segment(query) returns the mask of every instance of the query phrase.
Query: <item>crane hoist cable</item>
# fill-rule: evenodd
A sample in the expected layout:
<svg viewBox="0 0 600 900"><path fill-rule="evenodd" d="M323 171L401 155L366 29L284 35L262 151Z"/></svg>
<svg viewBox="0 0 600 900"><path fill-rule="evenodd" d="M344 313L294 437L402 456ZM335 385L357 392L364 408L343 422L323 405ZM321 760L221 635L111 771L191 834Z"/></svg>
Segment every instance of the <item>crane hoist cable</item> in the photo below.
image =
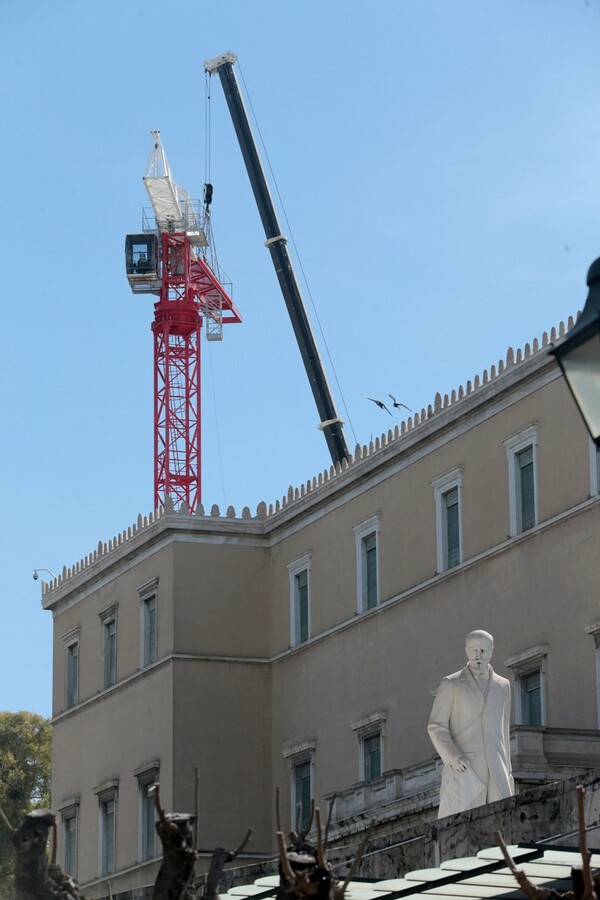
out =
<svg viewBox="0 0 600 900"><path fill-rule="evenodd" d="M211 153L211 106L210 102L211 98L210 89L210 76L208 72L205 72L205 135L205 185L210 183Z"/></svg>
<svg viewBox="0 0 600 900"><path fill-rule="evenodd" d="M214 257L218 259L212 228L210 209L213 195L213 186L211 182L211 111L210 76L206 71L205 76L205 127L204 166L205 172L203 192L204 216L205 227L209 236L209 243L213 250ZM207 341L208 351L215 432L222 492L225 507L227 507L227 499L220 434L217 397L211 343Z"/></svg>

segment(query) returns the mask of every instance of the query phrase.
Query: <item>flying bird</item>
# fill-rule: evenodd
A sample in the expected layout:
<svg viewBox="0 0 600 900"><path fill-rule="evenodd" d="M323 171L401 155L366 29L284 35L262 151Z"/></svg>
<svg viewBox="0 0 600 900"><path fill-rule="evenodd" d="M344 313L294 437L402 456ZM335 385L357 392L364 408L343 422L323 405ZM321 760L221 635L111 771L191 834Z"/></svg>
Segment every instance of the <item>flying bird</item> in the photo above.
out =
<svg viewBox="0 0 600 900"><path fill-rule="evenodd" d="M392 395L390 394L388 395L392 401L394 408L399 408L403 407L404 408L408 410L406 411L412 412L412 411L407 405L396 400L396 398Z"/></svg>
<svg viewBox="0 0 600 900"><path fill-rule="evenodd" d="M375 404L380 408L386 411L393 417L393 415L384 402L378 399L371 398L363 395L364 398L369 400Z"/></svg>

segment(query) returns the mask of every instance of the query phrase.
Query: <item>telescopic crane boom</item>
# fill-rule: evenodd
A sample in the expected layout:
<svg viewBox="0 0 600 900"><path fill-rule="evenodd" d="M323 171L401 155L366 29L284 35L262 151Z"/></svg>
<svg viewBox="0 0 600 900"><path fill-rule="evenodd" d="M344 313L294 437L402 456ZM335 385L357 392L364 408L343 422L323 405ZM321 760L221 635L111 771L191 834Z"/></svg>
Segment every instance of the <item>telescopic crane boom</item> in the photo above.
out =
<svg viewBox="0 0 600 900"><path fill-rule="evenodd" d="M343 432L343 422L338 415L307 315L298 283L287 248L287 240L282 233L253 135L233 66L238 57L232 53L226 53L206 61L204 65L205 71L212 75L218 72L247 170L266 236L266 245L269 249L320 417L319 428L323 431L334 464L341 463L350 456Z"/></svg>

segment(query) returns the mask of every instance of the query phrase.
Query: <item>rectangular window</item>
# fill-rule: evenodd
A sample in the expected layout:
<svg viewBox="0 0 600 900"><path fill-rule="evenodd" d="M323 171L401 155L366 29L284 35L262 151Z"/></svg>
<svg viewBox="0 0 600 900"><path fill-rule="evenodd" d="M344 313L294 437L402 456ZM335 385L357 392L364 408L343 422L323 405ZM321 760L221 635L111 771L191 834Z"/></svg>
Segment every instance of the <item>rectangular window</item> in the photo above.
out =
<svg viewBox="0 0 600 900"><path fill-rule="evenodd" d="M72 877L76 877L77 873L77 814L72 814L63 818L63 844L64 850L63 857L64 871Z"/></svg>
<svg viewBox="0 0 600 900"><path fill-rule="evenodd" d="M533 446L529 446L516 454L517 502L518 528L519 532L523 532L535 526L535 504Z"/></svg>
<svg viewBox="0 0 600 900"><path fill-rule="evenodd" d="M542 726L546 724L545 669L548 644L539 644L518 653L504 661L505 666L513 670L515 678L515 724L520 725Z"/></svg>
<svg viewBox="0 0 600 900"><path fill-rule="evenodd" d="M462 562L461 539L461 510L462 468L459 467L441 476L433 481L436 515L437 569L438 574L453 568Z"/></svg>
<svg viewBox="0 0 600 900"><path fill-rule="evenodd" d="M140 639L140 661L141 667L146 667L157 661L158 654L157 614L158 608L158 590L159 580L157 576L137 589L140 599L140 622L141 626Z"/></svg>
<svg viewBox="0 0 600 900"><path fill-rule="evenodd" d="M304 828L308 822L310 815L312 794L311 761L307 760L295 765L293 770L294 786L293 809L299 809L300 828Z"/></svg>
<svg viewBox="0 0 600 900"><path fill-rule="evenodd" d="M100 800L101 839L100 858L101 875L106 876L114 873L115 869L116 827L116 794Z"/></svg>
<svg viewBox="0 0 600 900"><path fill-rule="evenodd" d="M154 776L151 781L141 779L139 784L140 800L140 835L141 857L142 861L153 859L156 855L155 809L154 800Z"/></svg>
<svg viewBox="0 0 600 900"><path fill-rule="evenodd" d="M103 660L104 664L103 681L103 687L108 688L116 683L116 618L113 618L103 623Z"/></svg>
<svg viewBox="0 0 600 900"><path fill-rule="evenodd" d="M379 516L374 516L354 528L356 547L357 575L357 612L364 612L377 606L380 601L379 596Z"/></svg>
<svg viewBox="0 0 600 900"><path fill-rule="evenodd" d="M371 782L380 778L384 770L384 739L387 714L384 710L371 713L351 725L352 729L356 734L358 739L359 759L358 776L359 782Z"/></svg>
<svg viewBox="0 0 600 900"><path fill-rule="evenodd" d="M310 554L306 554L288 565L290 592L290 646L296 646L309 640L310 636L310 622L311 558Z"/></svg>
<svg viewBox="0 0 600 900"><path fill-rule="evenodd" d="M537 482L536 465L537 431L536 425L532 425L510 438L504 442L507 451L509 484L509 530L510 536L515 536L533 528L537 523Z"/></svg>
<svg viewBox="0 0 600 900"><path fill-rule="evenodd" d="M75 641L66 645L66 692L65 705L67 709L71 708L77 705L79 698L79 641Z"/></svg>
<svg viewBox="0 0 600 900"><path fill-rule="evenodd" d="M308 740L283 750L283 756L290 761L291 829L297 831L303 829L307 826L311 815L311 808L313 804L313 792L314 756L317 743L313 740Z"/></svg>
<svg viewBox="0 0 600 900"><path fill-rule="evenodd" d="M445 568L448 569L455 567L460 561L459 518L458 486L443 494L443 499L445 515L444 517L445 557Z"/></svg>
<svg viewBox="0 0 600 900"><path fill-rule="evenodd" d="M155 662L157 657L156 602L156 596L151 596L143 601L143 665L147 666Z"/></svg>
<svg viewBox="0 0 600 900"><path fill-rule="evenodd" d="M368 782L378 779L382 773L382 740L381 733L377 732L368 736L363 739L364 780Z"/></svg>

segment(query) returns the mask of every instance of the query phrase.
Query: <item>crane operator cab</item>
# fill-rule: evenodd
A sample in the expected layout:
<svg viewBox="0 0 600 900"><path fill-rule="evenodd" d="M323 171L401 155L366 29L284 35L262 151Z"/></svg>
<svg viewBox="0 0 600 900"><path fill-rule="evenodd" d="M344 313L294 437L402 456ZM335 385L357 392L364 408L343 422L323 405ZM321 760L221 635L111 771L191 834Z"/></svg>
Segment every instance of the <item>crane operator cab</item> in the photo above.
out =
<svg viewBox="0 0 600 900"><path fill-rule="evenodd" d="M127 235L125 245L126 274L133 293L151 293L160 294L161 282L158 237L153 233Z"/></svg>

